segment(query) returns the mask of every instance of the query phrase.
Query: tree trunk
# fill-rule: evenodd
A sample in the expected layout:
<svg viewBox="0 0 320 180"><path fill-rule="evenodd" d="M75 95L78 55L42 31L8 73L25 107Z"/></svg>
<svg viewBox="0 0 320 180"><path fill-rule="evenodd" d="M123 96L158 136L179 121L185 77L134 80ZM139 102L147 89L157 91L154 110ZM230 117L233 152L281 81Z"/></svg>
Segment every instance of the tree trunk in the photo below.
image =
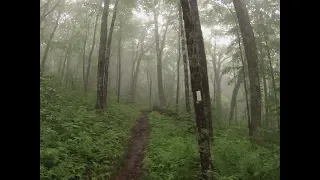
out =
<svg viewBox="0 0 320 180"><path fill-rule="evenodd" d="M51 43L55 33L59 24L58 22L59 22L61 15L62 12L60 10L58 13L58 16L55 22L54 28L53 29L51 33L46 47L41 63L41 70L43 71L45 67L45 65L47 58Z"/></svg>
<svg viewBox="0 0 320 180"><path fill-rule="evenodd" d="M215 96L214 96L216 108L216 111L215 111L217 115L216 118L217 116L220 120L222 117L222 108L221 91L221 75L220 70L221 66L220 64L221 56L220 54L218 58L218 62L217 63L216 49L216 42L214 46L214 51L212 55L211 53L212 58L212 62L214 70L214 92Z"/></svg>
<svg viewBox="0 0 320 180"><path fill-rule="evenodd" d="M164 45L164 41L166 34L168 24L167 24L163 40L162 48L160 48L160 42L158 28L158 13L156 7L157 2L155 0L154 9L154 14L155 32L156 45L157 61L157 68L158 86L159 98L160 106L162 107L166 106L166 102L163 85L162 68L162 52Z"/></svg>
<svg viewBox="0 0 320 180"><path fill-rule="evenodd" d="M262 48L262 44L260 47L259 45L260 53L260 69L262 77L263 82L264 98L264 109L265 107L264 120L265 128L268 128L269 124L269 115L268 100L268 96L266 80L265 69L265 65L264 56Z"/></svg>
<svg viewBox="0 0 320 180"><path fill-rule="evenodd" d="M230 123L233 119L234 114L236 105L238 91L239 91L242 79L241 75L241 71L242 71L241 69L238 73L237 79L234 89L233 89L231 102L230 109L229 121Z"/></svg>
<svg viewBox="0 0 320 180"><path fill-rule="evenodd" d="M279 101L277 96L277 92L275 80L274 73L272 65L271 55L270 54L270 50L268 44L268 38L266 34L265 33L264 38L266 46L267 53L269 62L269 66L271 73L271 80L274 96L276 103L277 104L279 104ZM277 117L277 125L279 132L280 130L280 120L278 115Z"/></svg>
<svg viewBox="0 0 320 180"><path fill-rule="evenodd" d="M112 38L114 27L115 22L117 13L117 9L119 1L120 0L116 0L115 4L114 5L113 14L111 22L110 29L107 41L106 56L105 60L104 73L104 84L103 82L104 91L103 102L105 106L107 105L107 101L108 85L109 66L110 54L111 50L111 46Z"/></svg>
<svg viewBox="0 0 320 180"><path fill-rule="evenodd" d="M185 32L183 25L183 21L182 17L181 6L179 2L179 8L178 6L179 12L179 25L181 32L180 30L181 42L181 49L183 61L184 75L184 81L185 93L185 97L186 111L187 113L191 113L190 98L189 81L188 64L186 47Z"/></svg>
<svg viewBox="0 0 320 180"><path fill-rule="evenodd" d="M247 115L248 125L249 137L252 137L251 123L250 110L248 95L248 92L245 69L247 69L247 66L245 61L244 60L242 53L241 43L240 30L238 23L238 20L233 13L231 9L229 9L230 12L234 19L237 30L237 34L238 46L240 53L240 59L243 67L242 69L243 73L242 71L244 86L245 93L246 111L248 113L244 113Z"/></svg>
<svg viewBox="0 0 320 180"><path fill-rule="evenodd" d="M238 19L240 29L243 39L245 51L248 67L250 86L250 98L251 114L252 134L257 144L260 145L262 144L261 133L261 93L259 79L258 63L257 48L253 31L250 21L248 11L244 3L239 0L233 0L234 5Z"/></svg>
<svg viewBox="0 0 320 180"><path fill-rule="evenodd" d="M66 63L68 60L70 56L72 47L72 42L69 42L68 48L66 52L64 60L62 64L62 68L60 76L60 81L62 82L65 69Z"/></svg>
<svg viewBox="0 0 320 180"><path fill-rule="evenodd" d="M132 102L135 102L136 89L138 78L138 74L139 76L141 62L143 57L148 50L152 48L153 43L146 49L143 48L144 42L144 36L141 40L141 44L140 52L138 53L136 53L136 58L135 56L134 62L136 62L137 63L133 63L133 75L131 83L131 98ZM134 69L135 66L135 71Z"/></svg>
<svg viewBox="0 0 320 180"><path fill-rule="evenodd" d="M209 126L208 128L211 117L211 105L209 91L209 86L207 72L207 64L206 57L204 49L204 45L200 23L198 9L197 0L190 0L190 7L188 1L189 0L181 0L181 4L183 12L183 17L184 21L187 40L187 45L189 60L189 66L191 74L191 85L194 103L194 107L196 116L196 123L198 134L198 142L200 155L202 174L202 178L205 180L212 179L212 173L208 172L213 170L211 159L210 147Z"/></svg>
<svg viewBox="0 0 320 180"><path fill-rule="evenodd" d="M84 90L86 93L86 78L85 74L86 76L85 68L86 52L86 47L88 36L89 27L87 25L86 34L85 32L85 37L83 47L83 60L82 69L83 73L82 71L83 79Z"/></svg>
<svg viewBox="0 0 320 180"><path fill-rule="evenodd" d="M176 113L178 114L179 110L179 106L180 90L180 67L181 51L181 43L180 41L181 35L180 35L182 30L181 26L179 26L178 37L178 52L177 69L177 80L176 97ZM181 13L181 9L180 11L181 6L179 2L178 6L179 12L179 22L181 17L182 19Z"/></svg>
<svg viewBox="0 0 320 180"><path fill-rule="evenodd" d="M117 101L119 104L120 100L121 84L121 50L122 34L122 22L120 19L119 26L119 32L118 47L118 79L117 79L118 81L117 86L118 84L117 91Z"/></svg>
<svg viewBox="0 0 320 180"><path fill-rule="evenodd" d="M109 0L104 0L104 6L101 23L100 38L99 51L98 62L97 81L97 96L96 109L101 110L103 110L105 107L104 101L105 91L104 85L105 67L106 52L107 46L106 48L107 42L107 28L108 22Z"/></svg>
<svg viewBox="0 0 320 180"><path fill-rule="evenodd" d="M97 26L98 24L99 13L98 12L96 18L95 22L94 31L92 44L89 54L88 60L88 64L86 74L86 79L85 92L87 92L88 88L89 79L91 66L92 57L95 45L96 37Z"/></svg>

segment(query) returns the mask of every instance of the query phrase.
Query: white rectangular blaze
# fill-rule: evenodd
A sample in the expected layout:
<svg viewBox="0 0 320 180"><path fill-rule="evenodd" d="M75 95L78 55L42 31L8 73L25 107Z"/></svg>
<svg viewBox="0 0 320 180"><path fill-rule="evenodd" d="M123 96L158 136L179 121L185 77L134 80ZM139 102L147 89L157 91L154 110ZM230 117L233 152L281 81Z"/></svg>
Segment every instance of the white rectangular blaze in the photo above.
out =
<svg viewBox="0 0 320 180"><path fill-rule="evenodd" d="M198 101L202 101L201 93L202 92L198 90L199 91L196 91L197 102Z"/></svg>

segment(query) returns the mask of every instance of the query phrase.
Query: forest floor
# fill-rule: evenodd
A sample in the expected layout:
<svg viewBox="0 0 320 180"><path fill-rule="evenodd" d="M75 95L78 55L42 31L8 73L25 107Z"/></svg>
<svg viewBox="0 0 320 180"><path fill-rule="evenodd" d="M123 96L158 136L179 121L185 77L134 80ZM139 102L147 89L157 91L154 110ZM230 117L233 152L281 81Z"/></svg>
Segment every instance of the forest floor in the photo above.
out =
<svg viewBox="0 0 320 180"><path fill-rule="evenodd" d="M141 114L135 125L132 130L131 142L124 162L124 166L120 170L117 177L116 176L115 180L137 180L141 178L142 177L143 169L143 161L145 153L148 143L148 139L150 131L148 119L148 111L141 110Z"/></svg>

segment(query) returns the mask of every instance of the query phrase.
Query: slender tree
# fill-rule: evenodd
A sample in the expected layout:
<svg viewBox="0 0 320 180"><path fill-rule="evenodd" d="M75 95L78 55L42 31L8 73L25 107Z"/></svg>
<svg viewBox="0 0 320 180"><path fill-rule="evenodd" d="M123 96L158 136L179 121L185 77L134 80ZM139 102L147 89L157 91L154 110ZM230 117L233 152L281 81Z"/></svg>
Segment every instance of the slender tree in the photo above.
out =
<svg viewBox="0 0 320 180"><path fill-rule="evenodd" d="M182 30L181 27L182 26L179 26L178 37L178 46L177 51L178 51L177 68L177 79L176 96L176 113L178 113L179 109L179 105L180 89L180 68L181 52L181 46L180 48L181 44L180 39L181 39L180 35ZM181 16L181 9L179 12L179 19ZM179 10L181 7L180 2L178 5ZM179 20L180 22L180 19Z"/></svg>
<svg viewBox="0 0 320 180"><path fill-rule="evenodd" d="M52 47L50 46L55 33L59 24L59 22L62 12L60 9L58 12L58 15L54 25L54 27L51 33L48 41L47 44L43 57L41 63L41 67L40 69L42 72L45 67L45 63L46 63L49 51L49 49Z"/></svg>
<svg viewBox="0 0 320 180"><path fill-rule="evenodd" d="M118 62L117 60L118 66L117 64L118 70L118 75L117 82L118 80L117 84L118 88L117 86L117 101L119 104L120 100L121 84L121 51L122 35L122 26L123 28L122 22L122 18L119 22L119 29L118 46Z"/></svg>
<svg viewBox="0 0 320 180"><path fill-rule="evenodd" d="M163 86L162 67L162 54L164 46L165 38L169 24L167 23L166 29L165 30L164 35L161 46L160 43L160 41L158 27L158 13L159 13L156 7L158 4L159 3L158 0L154 0L154 5L153 12L154 16L155 32L156 45L157 61L157 68L158 86L159 100L161 108L166 106L166 100Z"/></svg>
<svg viewBox="0 0 320 180"><path fill-rule="evenodd" d="M96 36L97 28L98 24L98 20L100 15L101 14L97 13L95 21L94 31L92 44L89 54L88 60L88 64L86 74L85 89L86 93L87 92L89 80L90 73L91 67L92 57L95 46Z"/></svg>
<svg viewBox="0 0 320 180"><path fill-rule="evenodd" d="M233 2L237 16L240 29L244 45L246 57L248 68L250 87L250 95L251 117L251 122L252 134L257 144L261 145L262 141L261 136L261 92L259 80L258 57L257 52L257 48L254 35L249 16L248 11L245 4L240 0L233 0Z"/></svg>
<svg viewBox="0 0 320 180"><path fill-rule="evenodd" d="M104 6L103 10L101 23L100 38L99 52L98 61L97 81L97 96L96 109L101 110L103 110L105 106L104 102L105 90L104 86L105 70L106 63L105 62L106 57L107 41L107 31L109 7L109 0L104 0Z"/></svg>

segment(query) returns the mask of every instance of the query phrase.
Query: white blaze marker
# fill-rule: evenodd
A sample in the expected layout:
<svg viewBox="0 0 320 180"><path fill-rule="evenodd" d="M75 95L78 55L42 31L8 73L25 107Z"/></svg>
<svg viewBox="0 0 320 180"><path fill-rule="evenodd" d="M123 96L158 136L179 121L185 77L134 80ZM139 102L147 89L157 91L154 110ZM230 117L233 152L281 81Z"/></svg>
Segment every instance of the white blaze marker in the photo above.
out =
<svg viewBox="0 0 320 180"><path fill-rule="evenodd" d="M202 100L201 95L201 91L197 90L199 91L196 91L197 102L203 101Z"/></svg>

